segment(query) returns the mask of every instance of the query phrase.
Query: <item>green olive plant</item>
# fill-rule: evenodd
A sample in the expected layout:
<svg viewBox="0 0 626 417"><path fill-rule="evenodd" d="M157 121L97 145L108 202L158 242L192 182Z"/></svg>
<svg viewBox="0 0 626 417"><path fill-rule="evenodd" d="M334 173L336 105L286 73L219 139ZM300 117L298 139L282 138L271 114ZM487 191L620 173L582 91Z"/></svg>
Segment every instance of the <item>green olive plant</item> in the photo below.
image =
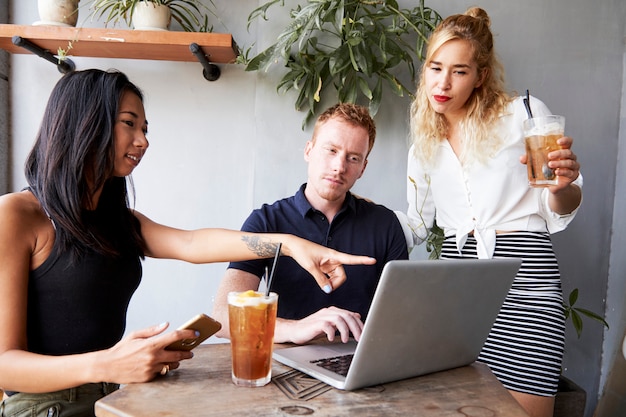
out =
<svg viewBox="0 0 626 417"><path fill-rule="evenodd" d="M339 102L346 102L367 104L372 115L376 114L380 105L385 83L397 96L412 95L412 89L406 88L395 74L402 67L408 69L411 79L415 80L415 63L423 58L424 46L431 32L442 19L438 12L424 5L424 0L412 9L401 9L396 0L309 0L290 9L290 24L279 34L276 42L250 59L243 58L247 71L267 71L275 62L284 62L287 71L278 84L277 91L283 93L292 89L299 92L294 105L297 111L307 110L307 114L302 125L303 129L313 118L323 95L332 94L333 86ZM252 11L248 18L248 27L257 18L268 20L267 12L273 5L285 5L285 0L270 0Z"/></svg>

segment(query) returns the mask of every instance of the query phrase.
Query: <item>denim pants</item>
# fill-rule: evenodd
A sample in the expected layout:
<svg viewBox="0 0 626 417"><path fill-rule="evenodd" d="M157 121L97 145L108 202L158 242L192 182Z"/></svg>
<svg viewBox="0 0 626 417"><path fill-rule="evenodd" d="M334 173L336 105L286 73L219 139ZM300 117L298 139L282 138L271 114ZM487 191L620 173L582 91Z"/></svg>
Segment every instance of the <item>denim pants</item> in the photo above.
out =
<svg viewBox="0 0 626 417"><path fill-rule="evenodd" d="M15 393L4 400L0 405L0 417L94 417L95 413L94 409L94 405L96 401L119 388L119 384L103 383L91 383L72 388L54 392L33 394L29 393Z"/></svg>

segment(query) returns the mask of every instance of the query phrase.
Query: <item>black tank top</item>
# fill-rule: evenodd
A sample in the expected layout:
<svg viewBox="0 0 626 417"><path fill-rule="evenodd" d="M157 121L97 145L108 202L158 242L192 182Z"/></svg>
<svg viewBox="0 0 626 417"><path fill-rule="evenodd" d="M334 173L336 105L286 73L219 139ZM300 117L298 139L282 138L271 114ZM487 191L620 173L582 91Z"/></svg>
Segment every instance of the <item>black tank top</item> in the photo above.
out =
<svg viewBox="0 0 626 417"><path fill-rule="evenodd" d="M30 273L28 287L28 311L27 322L28 350L35 353L54 355L63 355L89 352L109 348L121 339L125 331L127 310L131 297L141 281L142 270L140 257L136 251L129 250L117 257L107 256L88 250L78 259L73 260L69 252L59 253L59 244L57 240L48 259L39 267Z"/></svg>

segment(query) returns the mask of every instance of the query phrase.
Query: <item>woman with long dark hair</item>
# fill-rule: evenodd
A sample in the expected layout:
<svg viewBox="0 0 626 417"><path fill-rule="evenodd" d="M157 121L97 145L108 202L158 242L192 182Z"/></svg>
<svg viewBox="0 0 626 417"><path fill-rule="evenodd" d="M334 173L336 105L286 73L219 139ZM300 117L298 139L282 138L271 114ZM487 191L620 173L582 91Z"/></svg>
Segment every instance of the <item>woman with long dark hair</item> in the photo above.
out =
<svg viewBox="0 0 626 417"><path fill-rule="evenodd" d="M141 91L123 74L115 71L86 70L65 74L52 91L35 144L26 163L27 189L0 197L0 384L6 396L0 407L1 416L31 415L44 416L91 416L95 401L123 384L148 381L179 366L179 361L193 357L191 352L164 350L173 341L195 337L192 330L178 330L165 334L166 324L135 331L124 337L128 304L141 279L141 260L145 257L176 259L194 263L220 262L273 257L280 242L282 255L291 256L312 274L322 289L329 293L346 279L342 263L375 263L374 259L343 254L290 235L249 233L220 229L180 230L156 223L130 207L127 186L129 176L141 161L148 147L146 119Z"/></svg>

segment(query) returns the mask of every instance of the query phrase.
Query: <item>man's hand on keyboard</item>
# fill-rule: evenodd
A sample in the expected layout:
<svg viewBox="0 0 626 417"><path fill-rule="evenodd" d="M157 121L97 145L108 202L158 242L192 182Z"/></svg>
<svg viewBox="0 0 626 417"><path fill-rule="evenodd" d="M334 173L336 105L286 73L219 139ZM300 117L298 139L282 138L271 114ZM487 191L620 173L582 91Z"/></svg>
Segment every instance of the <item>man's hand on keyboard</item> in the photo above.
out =
<svg viewBox="0 0 626 417"><path fill-rule="evenodd" d="M335 307L329 307L320 310L313 314L300 320L293 320L277 319L274 341L278 343L290 342L298 344L303 344L325 334L329 341L333 341L338 332L342 342L347 342L351 334L358 342L363 328L363 322L361 321L360 314Z"/></svg>

